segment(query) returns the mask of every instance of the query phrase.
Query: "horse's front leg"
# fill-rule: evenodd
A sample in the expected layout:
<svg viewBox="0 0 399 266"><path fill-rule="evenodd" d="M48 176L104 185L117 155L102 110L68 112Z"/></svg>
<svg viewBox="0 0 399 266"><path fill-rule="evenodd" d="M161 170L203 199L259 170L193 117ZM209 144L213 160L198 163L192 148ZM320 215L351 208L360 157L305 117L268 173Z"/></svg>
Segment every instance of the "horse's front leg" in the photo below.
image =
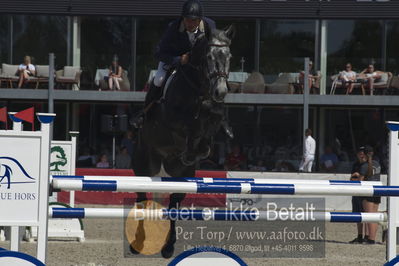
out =
<svg viewBox="0 0 399 266"><path fill-rule="evenodd" d="M170 258L173 256L174 250L174 245L176 241L176 227L175 229L176 221L171 219L170 223L170 227L169 236L167 241L161 251L162 256L165 258ZM174 193L170 195L170 198L169 209L179 209L181 203L184 199L186 194L182 193Z"/></svg>

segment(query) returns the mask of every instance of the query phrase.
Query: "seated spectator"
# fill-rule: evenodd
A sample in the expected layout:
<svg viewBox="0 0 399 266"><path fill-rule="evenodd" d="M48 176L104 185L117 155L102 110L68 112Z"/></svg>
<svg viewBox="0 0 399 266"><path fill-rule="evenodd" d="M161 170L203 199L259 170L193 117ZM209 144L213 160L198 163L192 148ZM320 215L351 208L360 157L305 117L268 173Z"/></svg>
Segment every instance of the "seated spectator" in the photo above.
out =
<svg viewBox="0 0 399 266"><path fill-rule="evenodd" d="M119 169L129 169L131 168L132 160L128 152L127 148L122 146L120 149L119 153L116 156L115 162L116 164L116 168Z"/></svg>
<svg viewBox="0 0 399 266"><path fill-rule="evenodd" d="M265 166L264 161L262 159L258 159L260 160L257 160L256 165L249 166L251 167L249 169L250 171L263 172L267 170Z"/></svg>
<svg viewBox="0 0 399 266"><path fill-rule="evenodd" d="M313 63L311 60L309 63L309 87L312 93L316 93L316 90L319 89L319 81L321 77L319 73L317 71L313 70ZM305 71L301 71L299 75L299 81L302 92L303 94L304 88L304 83Z"/></svg>
<svg viewBox="0 0 399 266"><path fill-rule="evenodd" d="M100 156L98 161L96 165L97 168L110 168L110 165L108 160L108 156L105 154L101 154L101 156Z"/></svg>
<svg viewBox="0 0 399 266"><path fill-rule="evenodd" d="M123 70L121 66L119 65L118 61L118 57L115 55L111 65L109 69L108 83L110 91L115 89L120 90L120 84L119 84L122 80L122 74Z"/></svg>
<svg viewBox="0 0 399 266"><path fill-rule="evenodd" d="M373 95L374 89L374 83L381 79L382 75L383 72L379 71L376 71L373 64L370 64L369 66L360 73L359 78L362 79L362 85L361 83L362 91L363 95L365 95L365 89L369 89L370 91L370 95Z"/></svg>
<svg viewBox="0 0 399 266"><path fill-rule="evenodd" d="M352 66L351 63L347 63L344 70L341 72L339 78L342 83L342 87L346 89L346 94L351 94L354 88L354 83L356 82L356 78L357 74L352 70Z"/></svg>
<svg viewBox="0 0 399 266"><path fill-rule="evenodd" d="M326 145L324 154L322 155L320 159L321 169L325 172L331 173L335 172L337 166L339 161L337 156L333 151L331 146L327 146Z"/></svg>
<svg viewBox="0 0 399 266"><path fill-rule="evenodd" d="M295 167L289 162L282 160L278 160L280 161L277 161L275 166L273 170L271 171L276 172L293 172L295 171Z"/></svg>
<svg viewBox="0 0 399 266"><path fill-rule="evenodd" d="M18 72L17 75L19 76L18 87L19 88L21 88L23 84L27 81L29 77L33 76L36 74L36 70L33 64L31 64L31 57L29 56L25 56L24 59L24 63L20 64L18 68Z"/></svg>
<svg viewBox="0 0 399 266"><path fill-rule="evenodd" d="M134 136L133 131L129 130L124 134L123 140L122 138L121 142L121 146L126 147L127 151L131 158L133 158L134 146Z"/></svg>
<svg viewBox="0 0 399 266"><path fill-rule="evenodd" d="M227 157L225 163L225 169L227 170L236 171L245 170L246 166L247 159L245 155L242 152L241 148L237 143L233 148L231 153L227 155Z"/></svg>

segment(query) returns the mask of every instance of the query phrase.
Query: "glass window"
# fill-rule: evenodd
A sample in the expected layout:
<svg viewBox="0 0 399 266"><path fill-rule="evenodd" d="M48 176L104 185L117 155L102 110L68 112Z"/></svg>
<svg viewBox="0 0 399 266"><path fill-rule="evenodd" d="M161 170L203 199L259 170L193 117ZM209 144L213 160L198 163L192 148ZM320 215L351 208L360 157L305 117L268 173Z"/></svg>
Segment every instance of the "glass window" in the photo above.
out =
<svg viewBox="0 0 399 266"><path fill-rule="evenodd" d="M133 70L131 66L132 38L132 17L83 17L81 20L81 64L85 73L86 79L89 79L89 84L93 85L97 69L109 68L113 59L114 55L118 55L119 62L123 69L128 71L128 76Z"/></svg>
<svg viewBox="0 0 399 266"><path fill-rule="evenodd" d="M306 57L313 58L315 54L315 30L316 24L315 20L263 20L261 23L261 33L260 37L261 41L260 46L260 72L264 74L266 79L266 83L270 83L275 81L279 73L296 72L304 68L304 58Z"/></svg>
<svg viewBox="0 0 399 266"><path fill-rule="evenodd" d="M231 52L233 56L231 60L230 71L233 72L240 72L242 71L251 73L254 69L255 35L256 28L256 24L255 20L216 20L216 25L218 29L222 29L234 24L236 29L236 33L231 45Z"/></svg>
<svg viewBox="0 0 399 266"><path fill-rule="evenodd" d="M49 59L48 53L54 53L56 57L56 63L59 68L66 64L67 52L67 17L61 16L39 16L17 15L19 16L13 16L13 63L18 64L22 63L24 55L31 55L33 64L48 65Z"/></svg>
<svg viewBox="0 0 399 266"><path fill-rule="evenodd" d="M343 70L346 63L352 63L354 71L359 72L366 68L368 64L375 64L376 69L380 69L382 65L382 43L383 31L382 22L377 20L328 20L327 52L327 70L328 76L336 74Z"/></svg>
<svg viewBox="0 0 399 266"><path fill-rule="evenodd" d="M137 31L136 52L137 56L136 61L136 77L137 81L136 86L136 90L143 90L145 87L150 75L151 70L157 69L158 65L158 61L154 57L155 50L162 36L168 25L174 19L170 18L141 18L137 20Z"/></svg>
<svg viewBox="0 0 399 266"><path fill-rule="evenodd" d="M356 109L344 108L340 109L326 109L324 126L325 128L324 145L332 147L333 151L337 154L340 162L337 168L337 172L349 173L351 169L352 164L356 159L356 151L359 146L369 145L374 148L376 155L380 160L384 159L383 151L386 143L386 135L385 124L383 114L384 112L380 109ZM326 147L320 147L323 149Z"/></svg>
<svg viewBox="0 0 399 266"><path fill-rule="evenodd" d="M395 74L399 73L398 68L399 70L399 52L398 48L399 44L399 21L388 21L387 24L387 70L394 73Z"/></svg>
<svg viewBox="0 0 399 266"><path fill-rule="evenodd" d="M302 153L302 108L298 107L288 107L280 106L274 107L248 106L232 107L227 108L229 122L233 129L235 137L225 149L225 154L220 154L226 158L234 145L239 144L244 155L247 159L245 167L240 168L239 170L255 170L259 167L263 167L268 171L297 171Z"/></svg>
<svg viewBox="0 0 399 266"><path fill-rule="evenodd" d="M3 63L8 63L9 61L9 25L10 17L8 16L0 16L0 64ZM0 67L1 69L1 64Z"/></svg>

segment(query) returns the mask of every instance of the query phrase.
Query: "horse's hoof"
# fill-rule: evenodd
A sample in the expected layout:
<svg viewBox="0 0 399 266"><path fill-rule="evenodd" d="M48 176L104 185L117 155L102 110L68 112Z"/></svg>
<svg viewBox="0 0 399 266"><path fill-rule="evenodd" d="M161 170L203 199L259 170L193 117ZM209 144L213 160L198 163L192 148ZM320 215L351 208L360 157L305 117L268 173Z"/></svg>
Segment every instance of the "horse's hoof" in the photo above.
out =
<svg viewBox="0 0 399 266"><path fill-rule="evenodd" d="M132 245L129 245L129 250L131 253L132 254L137 255L141 253L139 252L132 247Z"/></svg>
<svg viewBox="0 0 399 266"><path fill-rule="evenodd" d="M210 153L211 153L211 149L209 145L205 145L207 146L201 151L200 151L198 156L197 159L198 160L207 159L205 158L209 157Z"/></svg>
<svg viewBox="0 0 399 266"><path fill-rule="evenodd" d="M174 253L174 246L173 244L171 245L167 245L162 248L161 253L163 258L168 259L172 257Z"/></svg>
<svg viewBox="0 0 399 266"><path fill-rule="evenodd" d="M196 160L195 156L188 156L185 154L183 154L182 158L181 156L181 161L183 165L187 166L191 166L195 164Z"/></svg>

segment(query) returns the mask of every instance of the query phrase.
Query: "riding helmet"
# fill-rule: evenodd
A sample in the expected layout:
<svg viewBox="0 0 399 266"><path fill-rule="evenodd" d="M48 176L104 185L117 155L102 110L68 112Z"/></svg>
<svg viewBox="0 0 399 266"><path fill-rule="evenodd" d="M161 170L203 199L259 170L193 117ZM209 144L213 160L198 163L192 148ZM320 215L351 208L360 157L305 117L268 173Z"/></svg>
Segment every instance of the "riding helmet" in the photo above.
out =
<svg viewBox="0 0 399 266"><path fill-rule="evenodd" d="M201 19L203 15L203 8L201 2L198 0L187 0L184 4L182 10L182 16L187 18L194 19Z"/></svg>

